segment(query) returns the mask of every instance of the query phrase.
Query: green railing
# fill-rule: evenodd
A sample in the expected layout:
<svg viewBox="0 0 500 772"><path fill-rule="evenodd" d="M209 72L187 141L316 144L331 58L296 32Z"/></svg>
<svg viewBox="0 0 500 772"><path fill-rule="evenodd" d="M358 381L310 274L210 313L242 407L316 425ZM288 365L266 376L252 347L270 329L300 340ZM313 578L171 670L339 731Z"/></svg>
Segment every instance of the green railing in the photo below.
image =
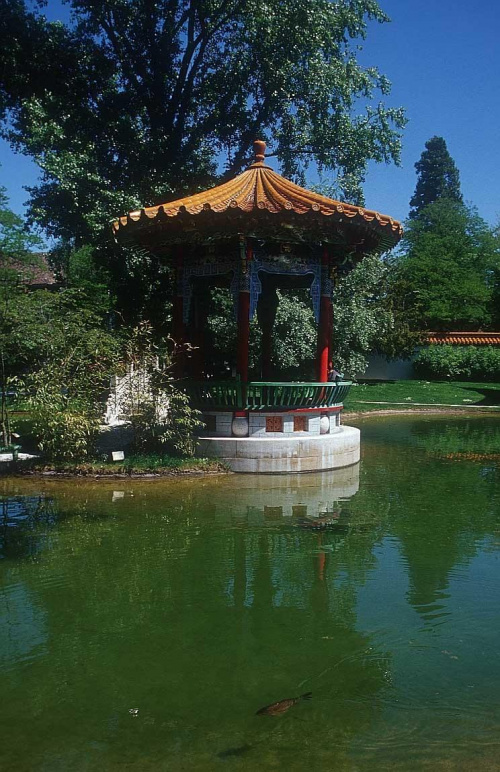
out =
<svg viewBox="0 0 500 772"><path fill-rule="evenodd" d="M237 380L229 381L207 381L191 381L184 384L186 390L194 407L204 410L230 409L273 410L300 408L326 408L342 404L352 384L350 381L341 381L324 383L318 382L249 382L245 384Z"/></svg>

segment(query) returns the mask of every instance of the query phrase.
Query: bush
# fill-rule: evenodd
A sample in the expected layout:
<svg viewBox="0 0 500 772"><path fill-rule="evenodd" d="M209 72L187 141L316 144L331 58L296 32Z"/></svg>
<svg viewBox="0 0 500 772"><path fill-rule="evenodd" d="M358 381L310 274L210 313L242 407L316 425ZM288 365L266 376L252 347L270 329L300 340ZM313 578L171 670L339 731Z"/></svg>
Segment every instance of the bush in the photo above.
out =
<svg viewBox="0 0 500 772"><path fill-rule="evenodd" d="M196 432L202 428L201 413L190 406L188 396L175 386L172 374L172 342L168 340L157 343L154 339L152 327L145 322L133 330L127 345L126 365L129 373L125 383L123 415L131 424L134 434L134 449L140 453L170 453L183 456L193 456L196 449Z"/></svg>
<svg viewBox="0 0 500 772"><path fill-rule="evenodd" d="M431 345L420 352L414 363L414 369L420 377L441 379L446 378L458 380L473 380L500 381L500 349L489 346L476 347L472 346L461 346Z"/></svg>
<svg viewBox="0 0 500 772"><path fill-rule="evenodd" d="M187 395L175 388L172 384L164 383L161 389L155 390L153 383L148 390L144 390L139 399L128 403L125 407L125 414L133 429L134 435L134 447L137 453L171 453L179 456L193 456L196 449L196 432L202 428L201 413L190 406Z"/></svg>
<svg viewBox="0 0 500 772"><path fill-rule="evenodd" d="M47 459L58 461L81 461L87 459L93 453L99 427L99 423L95 418L84 413L67 410L54 410L49 406L45 405L33 409L33 432L37 439L39 448Z"/></svg>

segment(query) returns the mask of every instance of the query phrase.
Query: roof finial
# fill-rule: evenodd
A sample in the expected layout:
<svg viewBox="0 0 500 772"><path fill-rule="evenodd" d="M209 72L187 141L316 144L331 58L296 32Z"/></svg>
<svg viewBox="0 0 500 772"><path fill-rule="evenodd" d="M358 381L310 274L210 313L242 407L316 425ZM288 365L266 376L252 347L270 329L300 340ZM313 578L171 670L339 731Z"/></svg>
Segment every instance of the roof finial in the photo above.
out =
<svg viewBox="0 0 500 772"><path fill-rule="evenodd" d="M255 162L260 163L264 163L265 155L266 145L265 141L259 140L254 141Z"/></svg>

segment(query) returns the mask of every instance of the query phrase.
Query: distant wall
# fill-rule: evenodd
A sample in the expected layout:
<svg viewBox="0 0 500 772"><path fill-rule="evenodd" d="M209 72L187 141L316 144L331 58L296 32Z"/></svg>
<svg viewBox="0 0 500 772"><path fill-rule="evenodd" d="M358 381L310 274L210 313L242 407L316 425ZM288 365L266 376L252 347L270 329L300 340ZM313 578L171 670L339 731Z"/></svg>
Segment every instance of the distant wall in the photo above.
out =
<svg viewBox="0 0 500 772"><path fill-rule="evenodd" d="M407 380L416 378L413 366L413 358L405 360L399 359L388 361L384 356L373 354L369 356L369 361L367 369L364 373L356 376L364 380Z"/></svg>

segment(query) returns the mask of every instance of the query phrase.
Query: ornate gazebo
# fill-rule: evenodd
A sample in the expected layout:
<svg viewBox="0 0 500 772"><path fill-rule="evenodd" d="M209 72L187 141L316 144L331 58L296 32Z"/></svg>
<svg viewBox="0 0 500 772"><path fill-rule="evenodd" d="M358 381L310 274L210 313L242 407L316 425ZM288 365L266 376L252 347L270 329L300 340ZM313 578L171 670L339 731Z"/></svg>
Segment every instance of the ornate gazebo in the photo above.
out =
<svg viewBox="0 0 500 772"><path fill-rule="evenodd" d="M337 279L351 269L365 254L390 248L399 241L402 231L400 223L383 214L334 200L305 189L282 177L265 164L265 142L255 141L255 161L244 172L228 182L198 194L160 205L131 212L112 223L115 238L122 243L133 243L174 264L176 277L173 307L172 338L179 343L189 342L195 346L188 379L184 380L194 405L202 411L207 430L200 439L200 453L223 458L235 472L295 472L337 468L359 461L359 430L340 424L343 401L351 385L349 381L327 382L328 362L332 361L332 295ZM315 382L270 381L272 332L278 303L276 287L309 287L318 330ZM235 377L217 381L204 375L204 334L207 316L207 287L217 284L230 286L237 323L237 356ZM250 321L256 312L262 332L260 381L249 381L249 343Z"/></svg>

